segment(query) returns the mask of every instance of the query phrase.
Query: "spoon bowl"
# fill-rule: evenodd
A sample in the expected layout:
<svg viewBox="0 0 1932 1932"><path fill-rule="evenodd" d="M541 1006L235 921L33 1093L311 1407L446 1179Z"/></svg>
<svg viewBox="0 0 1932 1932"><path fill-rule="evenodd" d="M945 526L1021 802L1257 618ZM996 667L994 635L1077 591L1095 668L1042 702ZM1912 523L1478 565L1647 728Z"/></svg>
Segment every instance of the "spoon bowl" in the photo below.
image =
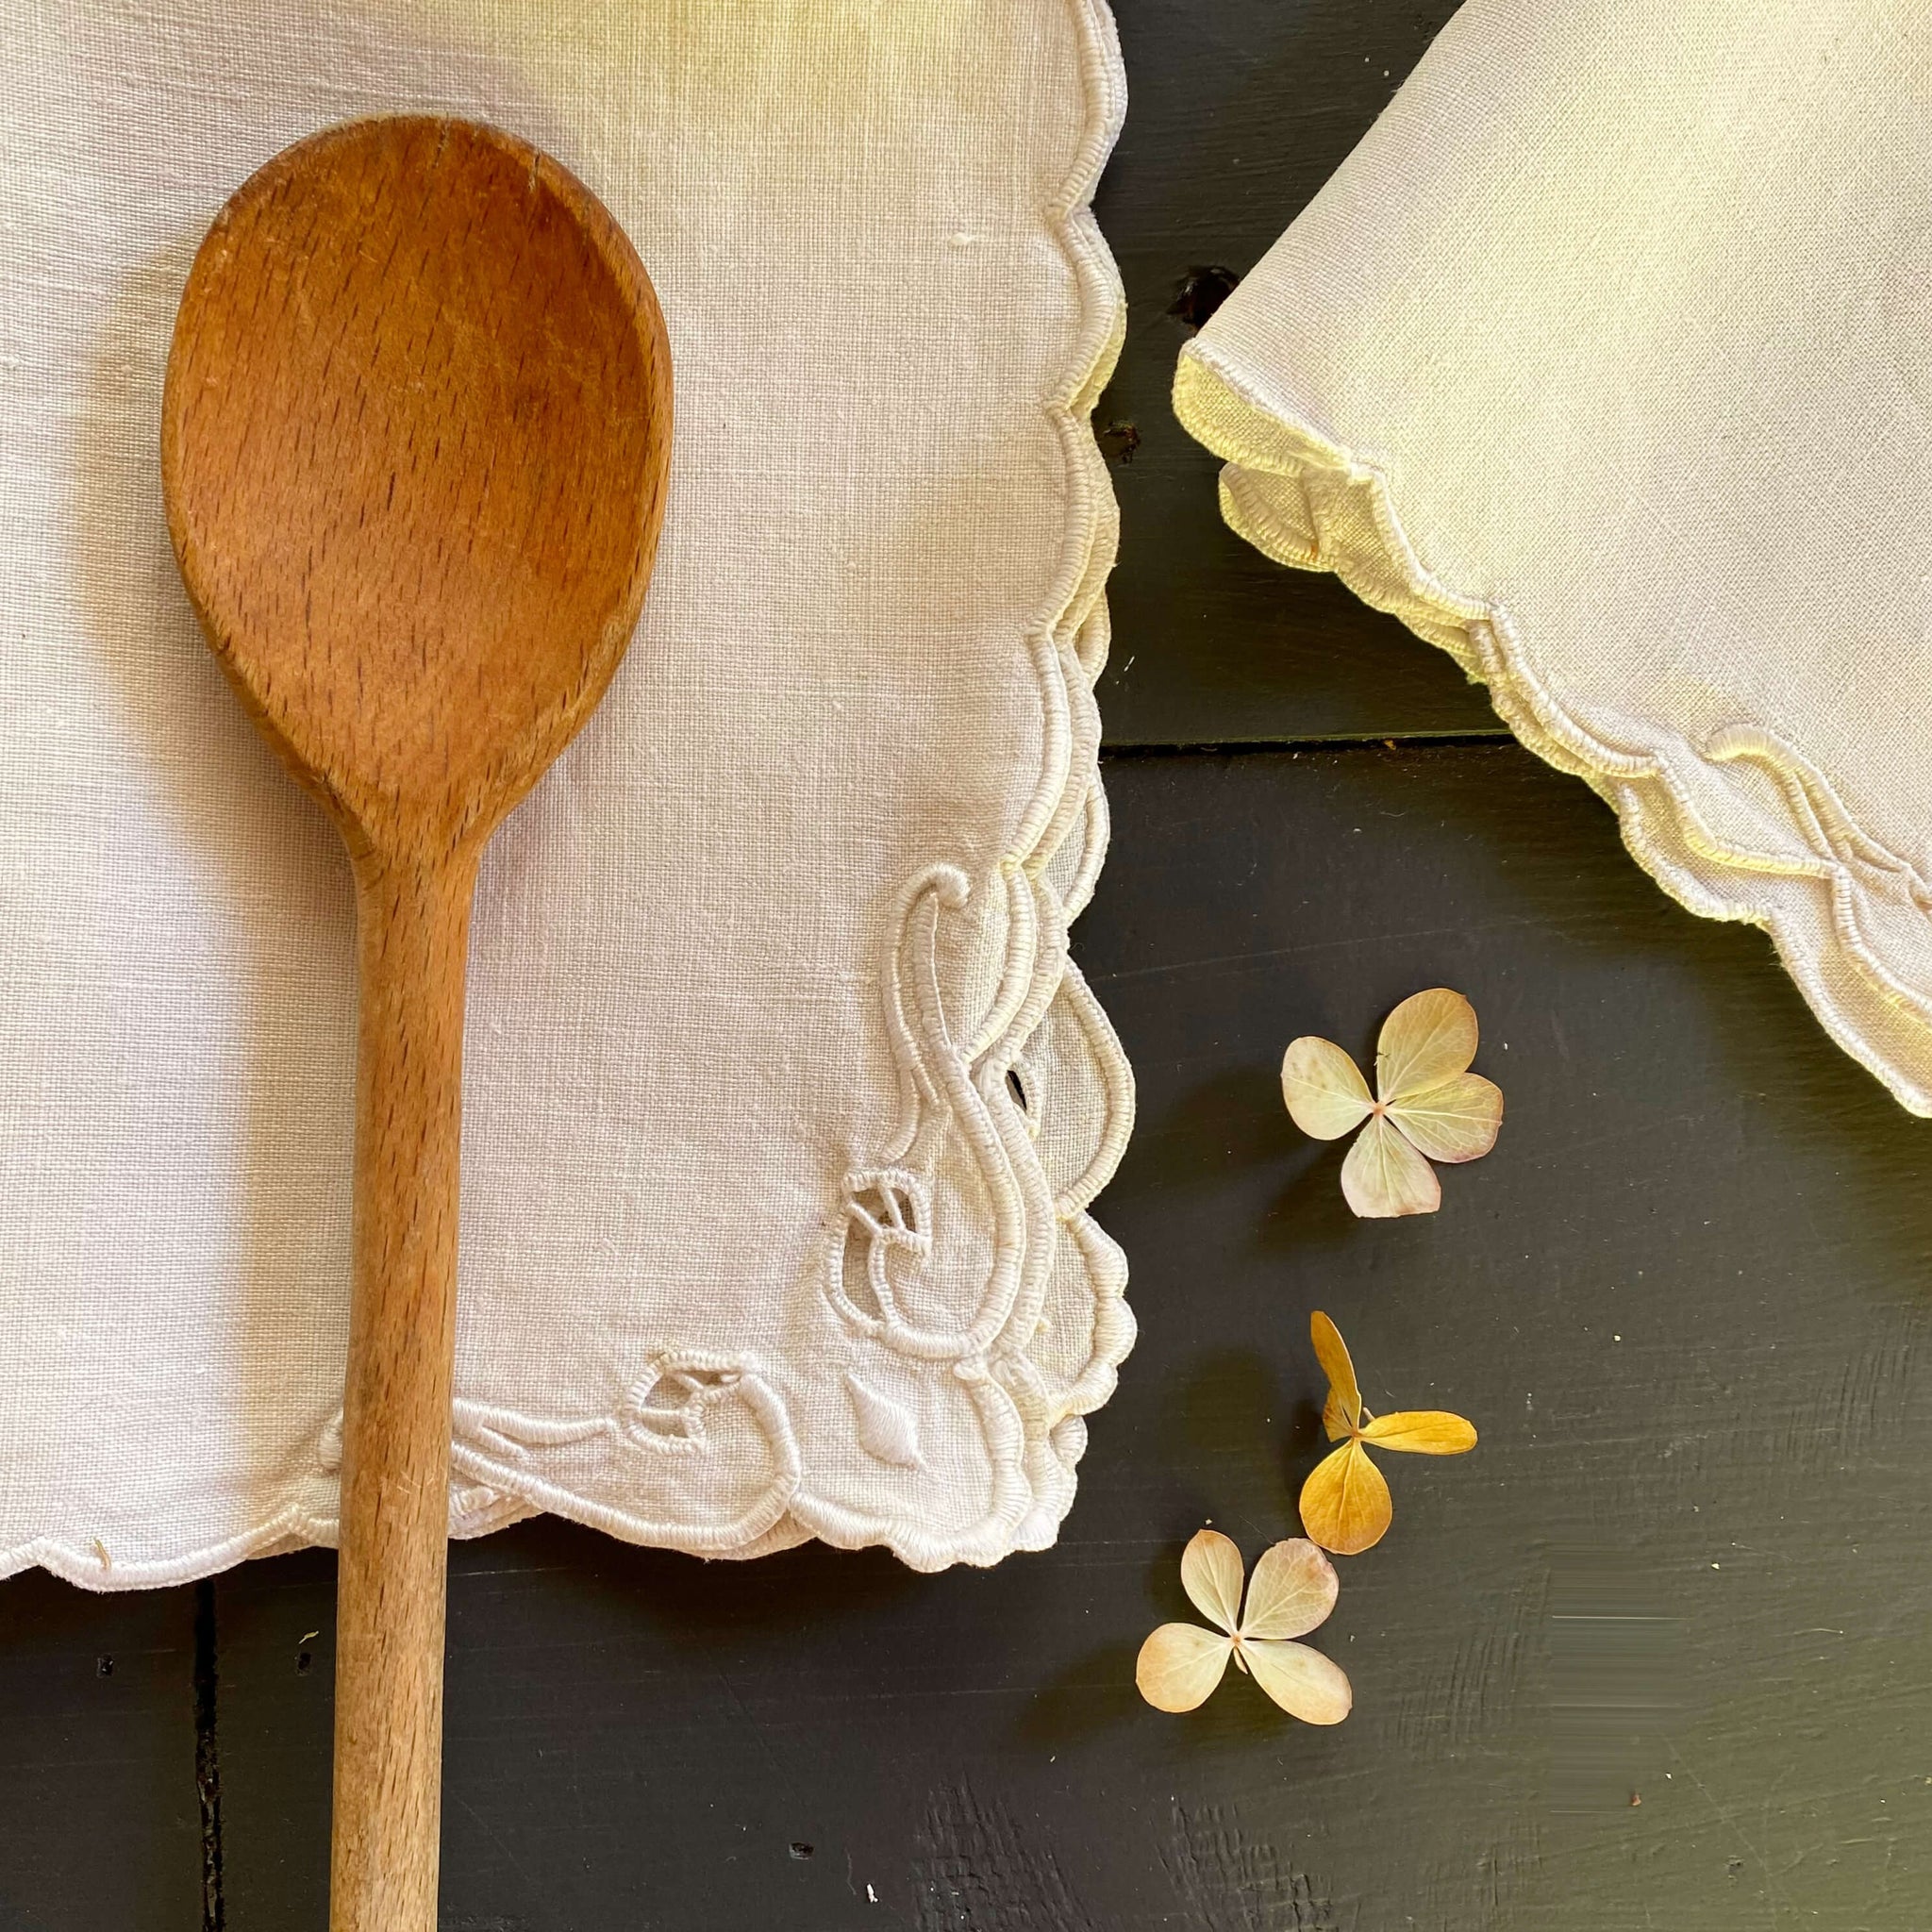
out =
<svg viewBox="0 0 1932 1932"><path fill-rule="evenodd" d="M669 349L649 280L615 221L563 168L508 134L469 123L400 117L337 127L284 151L251 178L218 215L196 258L176 325L163 403L162 479L179 568L213 648L258 721L352 837L398 855L480 840L535 781L597 703L638 620L661 515L671 413Z"/></svg>

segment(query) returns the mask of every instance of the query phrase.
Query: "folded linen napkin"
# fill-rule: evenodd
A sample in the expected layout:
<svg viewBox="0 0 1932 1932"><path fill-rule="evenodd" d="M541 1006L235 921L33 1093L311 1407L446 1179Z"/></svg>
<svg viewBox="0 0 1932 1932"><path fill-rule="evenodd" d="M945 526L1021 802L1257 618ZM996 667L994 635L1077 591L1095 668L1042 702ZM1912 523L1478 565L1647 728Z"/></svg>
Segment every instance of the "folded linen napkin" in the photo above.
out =
<svg viewBox="0 0 1932 1932"><path fill-rule="evenodd" d="M1123 326L1119 285L1085 205L1123 110L1117 45L1100 0L920 0L893 8L765 0L49 0L0 26L0 1573L37 1561L99 1589L169 1582L332 1532L347 1277L354 996L349 879L333 833L259 744L201 643L168 552L155 458L161 373L182 280L208 220L253 167L322 125L397 109L484 117L529 137L583 176L625 226L656 281L673 337L678 408L670 510L641 637L593 723L491 848L473 935L453 1529L471 1534L540 1508L705 1556L748 1556L816 1536L935 1567L1050 1542L1070 1502L1085 1428L1132 1336L1119 1253L1085 1212L1123 1148L1132 1096L1120 1049L1065 951L1106 845L1094 709L1115 513L1086 419Z"/></svg>
<svg viewBox="0 0 1932 1932"><path fill-rule="evenodd" d="M1222 500L1231 525L1281 562L1336 571L1360 594L1456 656L1524 741L1614 805L1632 854L1693 911L1763 924L1824 1025L1914 1112L1932 1113L1932 13L1908 0L1468 0L1354 154L1181 356L1175 406L1193 433L1227 459Z"/></svg>

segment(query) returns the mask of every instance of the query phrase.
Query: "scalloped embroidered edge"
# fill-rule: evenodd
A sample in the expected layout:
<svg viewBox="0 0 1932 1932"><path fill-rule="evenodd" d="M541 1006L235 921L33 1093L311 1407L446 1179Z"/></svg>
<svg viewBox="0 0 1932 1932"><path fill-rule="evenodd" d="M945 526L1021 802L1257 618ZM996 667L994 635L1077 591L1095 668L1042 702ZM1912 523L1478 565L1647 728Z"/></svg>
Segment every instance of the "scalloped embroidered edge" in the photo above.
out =
<svg viewBox="0 0 1932 1932"><path fill-rule="evenodd" d="M1090 417L1124 341L1125 306L1118 273L1091 211L1091 199L1125 112L1125 76L1112 17L1101 0L1068 0L1082 47L1088 122L1068 176L1045 211L1082 301L1080 345L1061 394L1045 405L1065 458L1069 508L1061 567L1025 632L1039 681L1045 728L1040 781L989 884L1005 888L1008 971L967 1042L944 1053L942 1081L955 1086L954 1119L984 1111L991 1156L1052 1224L1054 1244L1068 1239L1078 1252L1093 1305L1089 1358L1060 1383L1028 1355L1054 1247L1028 1244L1014 1287L964 1330L930 1335L870 1316L844 1297L834 1273L827 1296L849 1329L876 1334L906 1359L928 1363L958 1380L978 1421L995 1473L991 1508L977 1524L937 1538L916 1519L858 1512L814 1491L808 1471L772 1528L732 1548L707 1543L706 1556L747 1558L814 1537L844 1548L883 1545L915 1570L994 1563L1015 1550L1049 1547L1074 1497L1074 1469L1087 1445L1083 1417L1108 1399L1136 1332L1124 1297L1125 1257L1086 1210L1116 1168L1132 1128L1132 1074L1111 1026L1067 954L1067 926L1090 900L1107 847L1108 819L1098 767L1100 729L1093 691L1108 643L1104 587L1118 547L1118 510ZM1085 1038L1099 1082L1091 1102L1102 1130L1083 1172L1056 1191L1031 1147L1027 1123L1007 1098L1006 1075L1057 1001L1066 1003ZM902 888L885 971L889 1026L901 1069L908 1120L890 1158L846 1181L911 1180L897 1168L919 1130L920 1099L939 1102L937 1069L924 1064L900 994L898 955L922 907L964 905L974 883L943 863L925 868ZM1067 852L1075 855L1063 887L1049 875Z"/></svg>
<svg viewBox="0 0 1932 1932"><path fill-rule="evenodd" d="M1761 926L1827 1033L1914 1114L1932 1117L1932 1000L1888 963L1866 917L1878 904L1932 913L1932 885L1905 858L1861 829L1824 774L1795 747L1754 721L1738 719L1698 743L1678 736L1665 753L1618 742L1606 724L1586 724L1530 666L1516 622L1503 607L1448 587L1424 565L1407 534L1386 475L1244 377L1200 338L1181 351L1173 401L1181 425L1226 464L1219 486L1223 517L1237 533L1278 563L1335 574L1357 595L1452 655L1474 682L1484 684L1500 717L1523 744L1556 768L1586 780L1616 811L1625 847L1668 895L1697 915ZM1717 835L1694 795L1700 789L1758 821L1783 849L1758 849ZM1738 774L1754 766L1771 776L1782 808L1767 813L1762 791L1745 792Z"/></svg>
<svg viewBox="0 0 1932 1932"><path fill-rule="evenodd" d="M1060 1385L1026 1354L1028 1323L1005 1322L979 1355L951 1363L981 1420L997 1473L995 1507L974 1528L940 1540L913 1522L872 1521L812 1495L779 1400L752 1369L742 1373L784 1475L761 1506L722 1533L648 1518L557 1487L459 1439L453 1449L451 1536L474 1539L546 1510L628 1541L724 1558L768 1555L816 1537L844 1548L883 1544L916 1570L994 1563L1015 1550L1050 1547L1074 1495L1074 1471L1087 1444L1084 1416L1108 1399L1137 1331L1124 1298L1125 1257L1086 1211L1124 1154L1134 1113L1132 1074L1110 1024L1066 953L1066 928L1090 901L1108 841L1093 689L1106 661L1108 635L1104 590L1118 546L1118 509L1090 418L1124 341L1125 302L1117 269L1091 211L1091 199L1124 121L1127 88L1118 35L1107 0L1064 0L1080 42L1086 121L1073 165L1041 217L1070 267L1082 311L1075 357L1059 391L1043 405L1062 447L1069 499L1062 567L1026 628L1046 722L1041 777L1000 869L1024 916L1036 958L1016 999L998 998L977 1029L971 1059L1000 1082L1055 999L1070 1000L1100 1074L1098 1145L1082 1174L1050 1196L1057 1239L1072 1239L1080 1255L1094 1300L1091 1351L1077 1374ZM337 1518L291 1500L247 1530L161 1561L131 1562L56 1538L36 1538L0 1553L0 1579L37 1565L92 1591L167 1586L213 1574L248 1559L336 1541ZM503 1427L581 1434L621 1427L620 1417L551 1424L468 1404L486 1437ZM1067 852L1074 857L1063 886L1047 875ZM1035 1156L1032 1179L1047 1185Z"/></svg>

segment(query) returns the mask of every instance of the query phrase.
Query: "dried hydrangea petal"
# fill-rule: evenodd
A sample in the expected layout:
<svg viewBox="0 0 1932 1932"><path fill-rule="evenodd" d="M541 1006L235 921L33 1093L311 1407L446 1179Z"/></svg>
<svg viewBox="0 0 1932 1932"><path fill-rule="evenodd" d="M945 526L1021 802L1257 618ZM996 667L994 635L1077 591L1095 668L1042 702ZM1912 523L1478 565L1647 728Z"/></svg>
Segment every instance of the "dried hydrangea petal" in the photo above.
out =
<svg viewBox="0 0 1932 1932"><path fill-rule="evenodd" d="M1391 1218L1437 1211L1441 1202L1441 1187L1435 1174L1422 1155L1385 1116L1372 1118L1350 1149L1341 1168L1341 1185L1344 1198L1355 1214L1362 1218Z"/></svg>
<svg viewBox="0 0 1932 1932"><path fill-rule="evenodd" d="M1352 1687L1341 1668L1321 1653L1298 1642L1260 1642L1244 1643L1243 1656L1257 1683L1278 1707L1307 1723L1327 1726L1341 1722L1352 1708Z"/></svg>
<svg viewBox="0 0 1932 1932"><path fill-rule="evenodd" d="M1479 1074L1464 1073L1389 1106L1388 1114L1418 1150L1433 1160L1458 1163L1480 1158L1494 1146L1503 1114L1503 1096L1498 1087Z"/></svg>
<svg viewBox="0 0 1932 1932"><path fill-rule="evenodd" d="M1458 1415L1441 1411L1389 1412L1374 1419L1362 1431L1362 1440L1383 1449L1440 1456L1464 1454L1475 1446L1478 1434L1473 1424Z"/></svg>
<svg viewBox="0 0 1932 1932"><path fill-rule="evenodd" d="M1243 1580L1243 1564L1238 1548L1230 1539L1213 1529L1203 1529L1193 1536L1185 1548L1181 1562L1181 1580L1188 1596L1201 1613L1230 1634L1237 1628Z"/></svg>
<svg viewBox="0 0 1932 1932"><path fill-rule="evenodd" d="M1233 1648L1231 1639L1190 1624L1173 1623L1158 1627L1145 1640L1137 1660L1135 1683L1149 1705L1164 1711L1182 1712L1199 1707L1220 1683Z"/></svg>
<svg viewBox="0 0 1932 1932"><path fill-rule="evenodd" d="M1291 1539L1275 1543L1258 1558L1250 1583L1241 1632L1244 1641L1295 1639L1317 1627L1333 1610L1340 1584L1333 1565L1316 1545L1305 1539Z"/></svg>
<svg viewBox="0 0 1932 1932"><path fill-rule="evenodd" d="M1392 1504L1386 1481L1356 1439L1327 1455L1305 1482L1299 1500L1301 1517L1308 1537L1327 1550L1353 1556L1374 1545L1386 1532L1392 1518Z"/></svg>
<svg viewBox="0 0 1932 1932"><path fill-rule="evenodd" d="M1342 1137L1368 1117L1374 1101L1354 1059L1332 1042L1311 1035L1292 1041L1284 1057L1281 1073L1282 1091L1289 1113L1300 1129L1313 1138L1326 1141Z"/></svg>
<svg viewBox="0 0 1932 1932"><path fill-rule="evenodd" d="M1316 1310L1310 1315L1310 1334L1313 1350L1330 1386L1331 1400L1336 1401L1348 1428L1358 1427L1361 1408L1358 1382L1348 1349L1332 1320L1324 1311ZM1347 1432L1331 1428L1331 1437Z"/></svg>
<svg viewBox="0 0 1932 1932"><path fill-rule="evenodd" d="M1378 1041L1376 1058L1377 1097L1385 1103L1428 1089L1469 1068L1479 1041L1475 1010L1462 994L1441 987L1416 993L1402 1001L1385 1020Z"/></svg>

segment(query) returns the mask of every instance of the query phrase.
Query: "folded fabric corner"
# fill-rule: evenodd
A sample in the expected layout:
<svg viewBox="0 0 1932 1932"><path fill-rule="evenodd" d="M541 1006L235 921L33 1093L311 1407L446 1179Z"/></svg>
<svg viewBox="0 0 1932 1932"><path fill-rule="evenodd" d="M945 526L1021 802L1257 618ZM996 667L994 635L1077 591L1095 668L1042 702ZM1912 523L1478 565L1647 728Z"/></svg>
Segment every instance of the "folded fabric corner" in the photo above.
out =
<svg viewBox="0 0 1932 1932"><path fill-rule="evenodd" d="M1627 847L1667 891L1696 913L1760 924L1830 1034L1916 1114L1932 1108L1932 542L1922 511L1932 478L1932 365L1924 316L1932 296L1932 25L1893 0L1758 4L1630 0L1554 10L1529 0L1470 0L1367 138L1180 357L1174 404L1187 429L1224 459L1221 504L1230 526L1280 563L1326 571L1456 658L1530 750L1589 782L1617 809Z"/></svg>

